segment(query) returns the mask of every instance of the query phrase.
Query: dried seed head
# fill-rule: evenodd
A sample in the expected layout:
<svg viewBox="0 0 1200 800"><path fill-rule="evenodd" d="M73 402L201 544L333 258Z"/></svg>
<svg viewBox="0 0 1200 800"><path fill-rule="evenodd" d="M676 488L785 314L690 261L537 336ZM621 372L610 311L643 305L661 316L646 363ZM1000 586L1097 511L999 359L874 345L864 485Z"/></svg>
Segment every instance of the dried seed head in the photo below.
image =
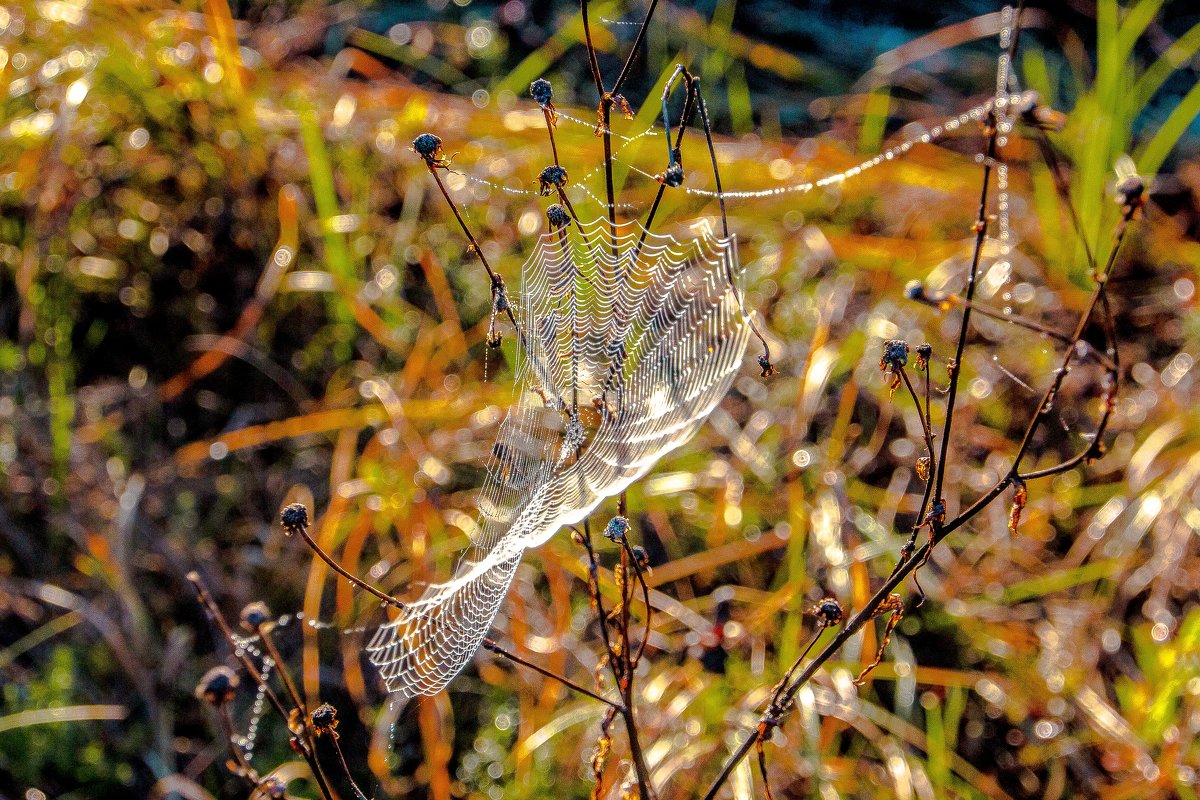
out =
<svg viewBox="0 0 1200 800"><path fill-rule="evenodd" d="M252 602L244 607L241 612L240 617L241 623L243 627L252 632L257 632L259 628L272 620L272 616L268 607L262 602Z"/></svg>
<svg viewBox="0 0 1200 800"><path fill-rule="evenodd" d="M615 516L610 520L602 534L610 540L616 542L622 542L629 530L630 526L628 519L622 516Z"/></svg>
<svg viewBox="0 0 1200 800"><path fill-rule="evenodd" d="M911 280L906 286L904 292L906 298L911 300L922 301L927 299L926 289L922 281L916 280Z"/></svg>
<svg viewBox="0 0 1200 800"><path fill-rule="evenodd" d="M431 170L435 167L448 169L450 165L449 159L445 156L442 146L442 140L436 135L429 133L424 133L413 139L412 148L424 161Z"/></svg>
<svg viewBox="0 0 1200 800"><path fill-rule="evenodd" d="M332 705L325 703L313 710L310 715L310 721L314 730L318 736L328 733L334 738L338 738L336 731L338 725L337 712Z"/></svg>
<svg viewBox="0 0 1200 800"><path fill-rule="evenodd" d="M202 677L195 690L195 696L206 701L214 706L220 706L233 700L240 683L238 676L230 668L223 666L217 666L207 671Z"/></svg>
<svg viewBox="0 0 1200 800"><path fill-rule="evenodd" d="M908 361L909 347L906 341L900 340L886 340L883 346L883 354L880 361L880 371L898 371L906 365Z"/></svg>
<svg viewBox="0 0 1200 800"><path fill-rule="evenodd" d="M924 343L916 347L917 358L915 364L916 368L923 370L928 369L928 363L932 353L932 345L928 343Z"/></svg>
<svg viewBox="0 0 1200 800"><path fill-rule="evenodd" d="M502 335L497 331L491 331L487 337L487 345L493 349L499 349L502 343Z"/></svg>
<svg viewBox="0 0 1200 800"><path fill-rule="evenodd" d="M529 88L531 96L539 106L544 107L551 103L553 92L552 84L547 80L543 78L539 78L531 83Z"/></svg>
<svg viewBox="0 0 1200 800"><path fill-rule="evenodd" d="M568 176L567 171L559 165L551 165L542 170L538 177L539 185L539 194L543 196L548 196L556 189L562 188L566 183Z"/></svg>
<svg viewBox="0 0 1200 800"><path fill-rule="evenodd" d="M428 160L437 157L442 147L442 140L437 136L431 133L424 133L419 135L413 140L412 149L419 155Z"/></svg>
<svg viewBox="0 0 1200 800"><path fill-rule="evenodd" d="M836 598L830 597L826 597L818 602L811 610L822 627L826 627L839 624L842 620L844 616L844 611L840 603Z"/></svg>
<svg viewBox="0 0 1200 800"><path fill-rule="evenodd" d="M639 545L632 546L632 551L636 565L642 569L649 569L649 557L645 548Z"/></svg>
<svg viewBox="0 0 1200 800"><path fill-rule="evenodd" d="M287 505L282 511L280 517L285 534L290 535L295 532L300 528L306 528L308 524L308 514L307 509L302 503L295 503Z"/></svg>
<svg viewBox="0 0 1200 800"><path fill-rule="evenodd" d="M766 354L763 354L758 357L757 361L761 369L761 378L768 378L777 374L777 370L771 362L769 358Z"/></svg>
<svg viewBox="0 0 1200 800"><path fill-rule="evenodd" d="M546 211L547 220L552 230L558 230L570 224L572 219L566 209L561 205L556 203L549 206Z"/></svg>
<svg viewBox="0 0 1200 800"><path fill-rule="evenodd" d="M668 166L666 170L655 177L656 180L665 185L673 188L677 188L683 184L685 175L684 171L680 163L676 162Z"/></svg>

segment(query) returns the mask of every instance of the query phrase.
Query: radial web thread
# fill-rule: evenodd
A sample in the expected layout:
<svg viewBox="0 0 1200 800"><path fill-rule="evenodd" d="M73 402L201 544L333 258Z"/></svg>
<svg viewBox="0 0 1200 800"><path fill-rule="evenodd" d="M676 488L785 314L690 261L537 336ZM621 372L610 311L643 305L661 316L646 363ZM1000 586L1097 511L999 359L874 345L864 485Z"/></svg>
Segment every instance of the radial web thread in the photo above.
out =
<svg viewBox="0 0 1200 800"><path fill-rule="evenodd" d="M374 633L367 647L368 657L379 669L389 691L409 697L438 693L467 665L490 630L526 550L544 543L562 527L580 522L600 504L645 475L664 454L688 441L726 393L742 362L750 335L749 322L738 298L741 272L734 238L719 238L705 225L686 240L650 233L637 222L619 223L613 231L605 219L542 235L522 270L517 317L521 325L514 403L501 426L479 499L480 517L453 579L433 586Z"/></svg>

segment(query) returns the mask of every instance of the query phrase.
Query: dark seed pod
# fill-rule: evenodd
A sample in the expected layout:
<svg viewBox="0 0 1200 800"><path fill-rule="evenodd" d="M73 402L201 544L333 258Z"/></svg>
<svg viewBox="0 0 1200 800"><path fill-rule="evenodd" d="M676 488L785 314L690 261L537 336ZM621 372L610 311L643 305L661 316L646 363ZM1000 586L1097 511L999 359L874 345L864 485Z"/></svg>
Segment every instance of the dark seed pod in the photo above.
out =
<svg viewBox="0 0 1200 800"><path fill-rule="evenodd" d="M531 83L529 89L532 97L538 105L544 107L551 102L553 95L553 89L551 83L547 80L543 78L539 78Z"/></svg>
<svg viewBox="0 0 1200 800"><path fill-rule="evenodd" d="M315 731L318 736L326 733L330 734L333 738L337 738L336 729L338 725L337 711L332 705L325 703L313 710L310 715L310 720Z"/></svg>
<svg viewBox="0 0 1200 800"><path fill-rule="evenodd" d="M818 602L812 609L812 613L817 617L819 623L824 627L835 625L841 622L844 616L844 612L840 603L836 598L830 597L826 597Z"/></svg>
<svg viewBox="0 0 1200 800"><path fill-rule="evenodd" d="M639 545L635 545L632 549L634 560L638 567L642 569L647 569L649 566L649 557L645 548Z"/></svg>
<svg viewBox="0 0 1200 800"><path fill-rule="evenodd" d="M610 521L603 532L604 537L615 542L622 542L629 530L630 526L628 519L622 516L615 516Z"/></svg>
<svg viewBox="0 0 1200 800"><path fill-rule="evenodd" d="M766 353L758 356L757 361L760 367L761 371L760 377L764 378L768 378L777 374L777 370Z"/></svg>
<svg viewBox="0 0 1200 800"><path fill-rule="evenodd" d="M202 677L195 690L195 696L206 701L214 706L220 706L233 700L240 684L239 676L226 666L217 666L207 671Z"/></svg>
<svg viewBox="0 0 1200 800"><path fill-rule="evenodd" d="M244 607L241 612L240 617L242 626L249 631L253 632L257 632L259 628L271 621L272 617L269 608L262 602L252 602Z"/></svg>
<svg viewBox="0 0 1200 800"><path fill-rule="evenodd" d="M932 353L932 345L928 343L924 343L916 347L917 358L916 367L919 369L926 369Z"/></svg>
<svg viewBox="0 0 1200 800"><path fill-rule="evenodd" d="M308 525L308 514L307 509L302 503L293 503L285 507L281 512L280 519L286 534L290 535L299 529Z"/></svg>
<svg viewBox="0 0 1200 800"><path fill-rule="evenodd" d="M565 186L568 176L567 171L562 167L558 165L551 165L542 170L538 177L539 185L539 194L543 196L548 196L553 190Z"/></svg>
<svg viewBox="0 0 1200 800"><path fill-rule="evenodd" d="M672 188L677 188L683 184L685 175L684 171L680 163L676 162L667 167L665 171L656 177L656 180Z"/></svg>
<svg viewBox="0 0 1200 800"><path fill-rule="evenodd" d="M556 203L549 206L546 211L547 219L552 230L558 230L570 224L572 219L566 209L561 205Z"/></svg>
<svg viewBox="0 0 1200 800"><path fill-rule="evenodd" d="M424 133L419 135L413 140L412 147L416 153L426 159L435 158L438 154L442 147L442 140L434 134L430 133Z"/></svg>
<svg viewBox="0 0 1200 800"><path fill-rule="evenodd" d="M912 280L906 286L904 291L906 299L922 301L926 299L926 291L922 282L918 280Z"/></svg>
<svg viewBox="0 0 1200 800"><path fill-rule="evenodd" d="M904 340L888 340L884 342L880 366L881 371L888 371L897 372L908 363L909 346Z"/></svg>

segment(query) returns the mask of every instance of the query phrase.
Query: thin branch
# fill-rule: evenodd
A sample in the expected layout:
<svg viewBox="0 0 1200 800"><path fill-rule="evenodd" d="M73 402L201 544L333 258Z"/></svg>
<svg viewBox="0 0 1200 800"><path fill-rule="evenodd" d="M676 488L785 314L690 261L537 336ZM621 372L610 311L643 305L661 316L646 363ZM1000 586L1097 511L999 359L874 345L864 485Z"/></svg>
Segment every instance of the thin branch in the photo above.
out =
<svg viewBox="0 0 1200 800"><path fill-rule="evenodd" d="M971 304L975 291L978 273L987 231L987 204L991 173L996 158L999 130L995 113L989 112L986 125L987 143L984 159L984 170L978 210L974 227L976 237L964 295L965 303L956 348L956 354L949 366L949 386L946 405L946 413L943 428L933 493L935 503L943 502L943 487L958 386L966 344L970 329Z"/></svg>
<svg viewBox="0 0 1200 800"><path fill-rule="evenodd" d="M635 39L620 73L611 90L611 94L617 95L630 73L633 62L640 48L649 25L657 7L658 0L651 0L643 21L639 27Z"/></svg>

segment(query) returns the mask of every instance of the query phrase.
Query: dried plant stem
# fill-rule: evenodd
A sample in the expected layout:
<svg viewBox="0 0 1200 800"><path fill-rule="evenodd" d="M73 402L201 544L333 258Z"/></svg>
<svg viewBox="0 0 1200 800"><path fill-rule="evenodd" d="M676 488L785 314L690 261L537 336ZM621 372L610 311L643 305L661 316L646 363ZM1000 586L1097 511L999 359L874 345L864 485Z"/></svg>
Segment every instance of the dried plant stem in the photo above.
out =
<svg viewBox="0 0 1200 800"><path fill-rule="evenodd" d="M358 800L368 800L366 796L354 780L351 774L350 770L339 743L339 738L335 732L331 732L330 739L344 773L355 795Z"/></svg>
<svg viewBox="0 0 1200 800"><path fill-rule="evenodd" d="M542 110L551 147L555 166L561 166L557 149L554 132L555 124L550 109L544 107Z"/></svg>
<svg viewBox="0 0 1200 800"><path fill-rule="evenodd" d="M263 625L258 627L258 634L263 645L272 661L277 665L280 678L294 705L303 714L307 717L307 707L293 679L273 641L267 626Z"/></svg>
<svg viewBox="0 0 1200 800"><path fill-rule="evenodd" d="M240 644L233 630L216 604L199 574L193 571L187 577L207 615L216 626L251 680L262 689L270 704L279 715L292 736L295 748L308 764L323 798L327 800L337 800L337 796L329 785L327 779L315 754L314 739L308 720L301 707L291 710L287 709ZM298 732L292 728L294 716L298 716L301 728ZM278 664L281 671L285 668L283 664Z"/></svg>
<svg viewBox="0 0 1200 800"><path fill-rule="evenodd" d="M728 779L736 767L753 748L759 751L759 765L769 797L770 793L765 766L765 755L761 747L774 728L781 724L797 693L803 684L800 680L790 683L792 676L811 651L827 626L819 623L814 635L774 688L771 699L761 716L755 731L744 740L737 751L728 759L706 795L706 800L710 800Z"/></svg>
<svg viewBox="0 0 1200 800"><path fill-rule="evenodd" d="M631 72L632 63L644 40L646 32L658 5L658 0L651 0L644 18L639 27L630 51L616 80L611 91L614 95L619 93L621 88Z"/></svg>
<svg viewBox="0 0 1200 800"><path fill-rule="evenodd" d="M1103 268L1095 272L1096 286L1068 342L1061 365L1030 419L1008 472L989 490L949 522L932 522L929 542L902 560L862 608L850 618L834 638L808 663L792 685L798 688L806 683L834 654L887 604L894 589L910 574L927 561L934 547L992 503L1010 486L1060 473L1103 453L1101 441L1111 417L1115 403L1119 358L1106 293L1109 278L1130 223L1142 204L1139 191L1124 206L1113 236L1113 245ZM1049 413L1067 375L1079 344L1098 307L1106 314L1105 330L1109 348L1109 385L1102 400L1102 408L1094 438L1086 449L1056 466L1026 473L1020 472L1020 466L1032 443L1036 431ZM964 317L958 339L955 359L951 363L951 379L934 497L940 501L958 376L967 337L974 287L986 231L986 207L988 182L996 153L997 125L993 114L988 117L988 142L980 206L976 222L976 244L964 299ZM756 745L757 737L749 736L731 755L704 797L712 800L738 765ZM906 382L916 401L911 384Z"/></svg>
<svg viewBox="0 0 1200 800"><path fill-rule="evenodd" d="M557 681L575 691L598 701L620 711L621 704L605 697L563 676L558 675L546 669L508 651L503 648L490 638L485 638L481 646L486 650L542 675Z"/></svg>
<svg viewBox="0 0 1200 800"><path fill-rule="evenodd" d="M341 566L339 562L326 552L310 535L305 524L289 526L284 530L289 533L294 532L298 534L313 552L332 569L339 575L356 587L363 590L376 597L386 604L402 609L406 607L403 603L385 592L360 579Z"/></svg>
<svg viewBox="0 0 1200 800"><path fill-rule="evenodd" d="M1089 449L1054 467L1029 473L1019 473L1019 465L1038 426L1044 418L1046 402L1056 395L1066 375L1070 359L1075 350L1074 343L1080 340L1107 287L1107 280L1124 238L1129 223L1137 209L1133 207L1126 210L1115 231L1114 244L1104 269L1097 277L1097 285L1085 310L1080 316L1072 346L1068 347L1063 369L1058 371L1040 406L1033 414L1021 446L1010 470L989 490L952 520L936 527L932 532L929 541L908 558L901 562L870 599L844 626L838 633L809 663L792 684L798 688L808 681L840 648L874 617L896 587L912 572L927 560L934 547L992 503L1005 490L1019 480L1026 481L1059 473L1080 463L1098 447L1100 436L1107 425L1112 409L1111 397L1106 396L1096 438ZM705 795L705 800L712 800L736 767L756 745L752 735L728 758L721 772Z"/></svg>
<svg viewBox="0 0 1200 800"><path fill-rule="evenodd" d="M991 174L996 159L999 130L994 111L989 111L986 123L987 142L984 157L984 168L978 210L974 227L976 236L964 296L965 302L954 357L949 364L949 386L947 396L945 417L935 475L933 496L935 503L943 501L943 488L958 387L965 349L970 330L970 319L974 294L987 231L987 205Z"/></svg>
<svg viewBox="0 0 1200 800"><path fill-rule="evenodd" d="M584 532L577 538L585 548L589 561L588 589L591 603L599 624L600 632L606 651L606 660L622 698L622 705L617 710L622 718L630 745L630 753L637 779L640 800L650 800L654 797L648 769L641 744L633 707L634 684L633 679L633 665L628 644L627 627L620 622L626 612L622 609L618 610L616 625L625 630L616 632L622 636L623 648L618 655L610 637L608 615L605 611L599 589L598 576L599 565L597 556L591 542L589 521L584 519ZM620 586L622 592L621 605L627 606L626 588ZM625 564L629 560L623 548L622 557Z"/></svg>
<svg viewBox="0 0 1200 800"><path fill-rule="evenodd" d="M1026 474L1019 474L1020 462L1028 450L1038 426L1052 409L1054 401L1069 371L1079 343L1098 305L1103 305L1107 310L1106 295L1107 284L1130 222L1140 206L1132 205L1126 207L1114 233L1114 242L1104 266L1095 276L1096 285L1085 312L1081 315L1069 345L1065 350L1063 359L1051 385L1045 392L1037 410L1031 418L1017 451L1010 474L1014 478L1025 480L1055 474L1071 468L1099 451L1101 438L1111 416L1119 376L1115 367L1119 363L1115 340L1107 344L1113 352L1111 357L1114 369L1110 370L1112 382L1105 395L1095 437L1088 448L1062 464L1048 469Z"/></svg>

